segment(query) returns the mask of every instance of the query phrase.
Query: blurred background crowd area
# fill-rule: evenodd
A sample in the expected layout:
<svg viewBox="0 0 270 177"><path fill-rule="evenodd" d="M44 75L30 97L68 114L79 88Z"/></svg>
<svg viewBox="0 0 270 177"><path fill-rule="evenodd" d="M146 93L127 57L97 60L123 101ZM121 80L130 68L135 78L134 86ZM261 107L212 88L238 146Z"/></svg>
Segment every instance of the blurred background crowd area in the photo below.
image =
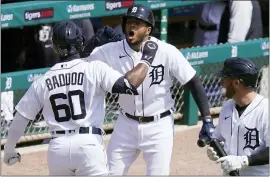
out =
<svg viewBox="0 0 270 177"><path fill-rule="evenodd" d="M172 8L168 8L168 29L167 42L174 45L180 49L195 46L199 46L224 43L229 42L241 42L245 40L263 37L269 37L269 0L254 0L250 9L246 1L237 1L242 4L228 6L228 1L222 1ZM48 24L43 24L32 26L27 26L16 28L1 29L2 45L1 53L2 60L1 69L2 73L49 67L58 62L58 56L53 52L51 38L53 23ZM95 18L72 20L82 27L85 37L89 39L101 28L105 25L112 26L124 39L121 26L121 15L102 17ZM160 11L153 11L156 18L156 26L152 35L159 38L161 33L160 28ZM21 2L25 0L2 0L1 4ZM245 10L248 15L241 17L237 16L238 12ZM240 29L232 26L233 24L243 24ZM250 26L243 23L251 20Z"/></svg>

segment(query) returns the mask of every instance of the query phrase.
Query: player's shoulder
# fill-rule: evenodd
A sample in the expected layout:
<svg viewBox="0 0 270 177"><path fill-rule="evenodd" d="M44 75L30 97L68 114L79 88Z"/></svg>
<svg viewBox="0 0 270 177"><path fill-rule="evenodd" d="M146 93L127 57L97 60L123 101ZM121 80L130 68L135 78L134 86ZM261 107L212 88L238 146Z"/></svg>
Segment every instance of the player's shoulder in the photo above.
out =
<svg viewBox="0 0 270 177"><path fill-rule="evenodd" d="M235 105L235 103L233 99L229 99L229 100L224 101L220 112L220 117L228 116L228 112L229 114L233 112L233 109Z"/></svg>
<svg viewBox="0 0 270 177"><path fill-rule="evenodd" d="M256 99L257 104L261 106L258 107L261 107L263 109L267 109L268 110L269 101L268 98L265 97L259 94L257 94Z"/></svg>
<svg viewBox="0 0 270 177"><path fill-rule="evenodd" d="M178 50L175 46L164 41L163 41L151 36L151 41L153 41L157 43L159 48L161 49L165 49L163 51L169 52L172 51L178 51Z"/></svg>
<svg viewBox="0 0 270 177"><path fill-rule="evenodd" d="M94 51L97 50L95 51L102 50L108 52L109 51L113 51L117 48L123 44L123 40L119 41L113 42L111 42L100 46L95 48Z"/></svg>
<svg viewBox="0 0 270 177"><path fill-rule="evenodd" d="M108 64L101 60L93 60L91 61L90 61L86 63L88 67L87 68L88 71L92 71L90 73L102 74L99 72L104 72L105 69L106 71L109 67Z"/></svg>
<svg viewBox="0 0 270 177"><path fill-rule="evenodd" d="M92 67L97 67L95 66L101 67L105 67L108 65L106 63L100 60L95 60L87 62L88 65Z"/></svg>
<svg viewBox="0 0 270 177"><path fill-rule="evenodd" d="M223 110L232 109L235 105L235 101L233 99L229 99L229 100L224 101L222 108Z"/></svg>
<svg viewBox="0 0 270 177"><path fill-rule="evenodd" d="M180 50L178 49L173 45L166 42L153 37L151 37L151 40L157 43L158 45L158 53L164 56L168 56L166 58L171 60L174 59L185 59Z"/></svg>
<svg viewBox="0 0 270 177"><path fill-rule="evenodd" d="M30 88L28 89L32 88L31 89L36 91L37 92L42 92L43 89L45 85L46 81L46 74L48 71L43 74L37 77L34 77Z"/></svg>
<svg viewBox="0 0 270 177"><path fill-rule="evenodd" d="M85 66L87 62L85 58L76 58L78 59L74 59L69 61L65 61L57 63L50 68L45 74L46 75L52 75L56 73L62 72L64 70L71 69L75 67L80 67L82 70L84 65Z"/></svg>

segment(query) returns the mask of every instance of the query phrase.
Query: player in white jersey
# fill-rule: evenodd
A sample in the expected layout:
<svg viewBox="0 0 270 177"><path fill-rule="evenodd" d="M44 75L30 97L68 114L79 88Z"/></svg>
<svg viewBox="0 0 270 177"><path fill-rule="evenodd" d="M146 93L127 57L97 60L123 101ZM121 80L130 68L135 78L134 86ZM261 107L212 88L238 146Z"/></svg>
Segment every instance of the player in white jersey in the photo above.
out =
<svg viewBox="0 0 270 177"><path fill-rule="evenodd" d="M158 43L158 48L155 59L150 66L147 77L138 89L139 96L129 95L119 95L120 113L116 122L114 128L107 151L109 168L112 175L123 175L127 174L129 167L135 160L140 152L143 151L143 157L146 162L147 168L146 175L169 175L170 169L170 163L173 145L174 123L173 113L174 109L174 102L170 89L173 85L172 76L176 77L180 83L190 89L202 115L203 119L203 126L200 137L210 133L214 128L210 114L207 97L201 82L195 71L177 48L154 37L150 36L154 26L154 17L151 10L141 5L135 5L127 10L127 14L123 16L123 22L122 26L127 38L117 42L109 43L95 49L89 57L89 61L102 60L110 66L121 73L123 73L137 66L143 54L139 50L144 40L148 40ZM149 46L151 49L155 46Z"/></svg>
<svg viewBox="0 0 270 177"><path fill-rule="evenodd" d="M100 61L87 62L79 57L79 53L84 45L84 39L80 30L76 24L71 21L64 21L55 25L53 31L53 46L55 50L60 56L61 62L56 64L40 78L33 82L31 86L16 106L16 113L12 124L8 133L8 137L4 152L4 162L11 166L21 159L20 154L16 152L15 147L19 139L23 134L26 127L30 120L34 120L37 113L43 108L42 113L51 133L53 138L50 142L48 150L48 166L50 175L108 175L107 160L102 136L105 111L105 96L106 92L137 95L138 93L136 89L143 81L148 71L148 64L152 62L155 56L157 46L153 41L146 41L142 49L143 57L137 66L124 74L121 74L104 63ZM150 42L156 49L147 47Z"/></svg>
<svg viewBox="0 0 270 177"><path fill-rule="evenodd" d="M268 108L269 105L268 100L254 91L258 74L258 70L255 64L250 59L236 58L230 58L225 60L223 69L216 75L222 78L221 84L225 90L226 88L225 96L230 99L225 102L219 116L219 121L213 133L213 137L224 143L224 149L227 155L224 157L218 157L217 152L210 146L207 147L207 154L210 159L219 163L221 163L221 167L225 174L235 170L239 170L239 176L257 176L261 175L265 176L269 176L269 136L268 125L269 121Z"/></svg>

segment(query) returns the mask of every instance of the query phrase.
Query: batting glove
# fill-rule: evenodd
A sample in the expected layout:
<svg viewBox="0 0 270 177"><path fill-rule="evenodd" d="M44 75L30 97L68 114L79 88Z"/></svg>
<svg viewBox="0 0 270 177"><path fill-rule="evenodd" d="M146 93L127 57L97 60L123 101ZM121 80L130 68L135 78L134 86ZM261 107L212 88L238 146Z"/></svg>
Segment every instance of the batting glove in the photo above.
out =
<svg viewBox="0 0 270 177"><path fill-rule="evenodd" d="M21 162L21 156L15 149L13 150L8 150L10 151L4 150L4 163L6 163L8 165L13 165L18 162Z"/></svg>
<svg viewBox="0 0 270 177"><path fill-rule="evenodd" d="M218 156L216 151L215 151L213 147L209 146L207 148L207 155L209 159L213 161L217 161L219 158L219 156ZM224 142L220 142L220 144L223 148L224 145Z"/></svg>
<svg viewBox="0 0 270 177"><path fill-rule="evenodd" d="M220 158L215 162L220 163L221 163L221 167L223 170L223 172L228 174L230 172L235 170L239 170L244 168L248 166L249 165L248 158L247 156L238 156L230 155L228 156L222 157Z"/></svg>
<svg viewBox="0 0 270 177"><path fill-rule="evenodd" d="M158 49L158 45L155 42L151 41L147 41L142 45L141 49L142 53L142 57L140 62L146 63L149 67L150 67L155 57L156 53Z"/></svg>
<svg viewBox="0 0 270 177"><path fill-rule="evenodd" d="M203 121L203 125L199 134L199 137L200 139L206 136L208 137L212 137L212 133L213 133L215 128L213 123L213 119L210 117L208 118L203 118L202 123Z"/></svg>

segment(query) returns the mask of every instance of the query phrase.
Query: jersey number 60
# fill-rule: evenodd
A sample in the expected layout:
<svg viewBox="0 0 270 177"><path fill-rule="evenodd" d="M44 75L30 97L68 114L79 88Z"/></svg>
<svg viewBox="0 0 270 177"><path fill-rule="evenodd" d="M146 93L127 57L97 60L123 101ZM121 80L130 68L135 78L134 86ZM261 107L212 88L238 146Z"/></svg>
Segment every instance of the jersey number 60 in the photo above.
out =
<svg viewBox="0 0 270 177"><path fill-rule="evenodd" d="M64 122L68 121L72 118L74 120L82 119L85 118L86 114L85 106L84 93L84 92L80 90L77 90L73 91L69 91L67 95L63 93L60 93L52 95L49 97L51 103L55 118L56 121L59 122ZM68 99L69 105L65 104L62 104L56 105L56 99ZM75 96L79 98L79 101L80 105L74 105L72 97L73 99ZM75 115L74 108L80 108L80 114ZM60 110L64 111L65 112L65 116L61 117L59 115Z"/></svg>

